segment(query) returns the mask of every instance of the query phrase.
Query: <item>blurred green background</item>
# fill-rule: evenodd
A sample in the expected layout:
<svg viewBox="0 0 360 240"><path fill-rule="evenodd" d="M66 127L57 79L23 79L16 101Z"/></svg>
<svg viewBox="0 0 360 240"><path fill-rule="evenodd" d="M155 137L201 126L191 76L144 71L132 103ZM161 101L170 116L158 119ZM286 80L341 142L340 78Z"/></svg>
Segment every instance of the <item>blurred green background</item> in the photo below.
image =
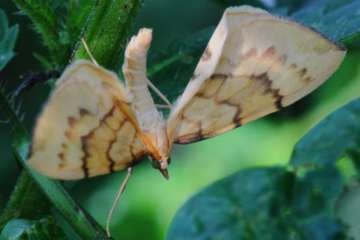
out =
<svg viewBox="0 0 360 240"><path fill-rule="evenodd" d="M111 232L120 239L163 239L173 216L178 208L193 194L205 186L238 170L252 166L263 166L282 165L287 163L294 145L310 128L326 115L359 95L360 91L360 49L353 46L350 50L340 69L321 87L309 96L287 109L217 137L205 141L183 146L175 145L173 150L169 181L167 181L145 161L134 169L134 173L113 219ZM164 49L173 42L207 27L216 25L223 11L223 6L217 1L204 0L187 1L147 0L139 12L133 27L133 33L140 27L150 27L154 29L154 42L150 51L156 52ZM16 23L20 25L19 37L15 50L17 55L0 75L0 81L6 80L8 89L14 89L20 81L19 76L31 70L36 71L41 69L33 55L34 52L43 52L38 36L32 31L30 23L26 17L19 14L12 2L2 0L0 6L8 15L11 25ZM122 172L70 183L65 183L72 195L100 224L104 225L107 214L124 175ZM19 171L19 166L12 157L10 147L9 128L0 123L0 209L2 208L13 188ZM22 95L22 111L26 113L25 121L28 128L32 129L35 117L46 99L50 89L47 85L39 85Z"/></svg>

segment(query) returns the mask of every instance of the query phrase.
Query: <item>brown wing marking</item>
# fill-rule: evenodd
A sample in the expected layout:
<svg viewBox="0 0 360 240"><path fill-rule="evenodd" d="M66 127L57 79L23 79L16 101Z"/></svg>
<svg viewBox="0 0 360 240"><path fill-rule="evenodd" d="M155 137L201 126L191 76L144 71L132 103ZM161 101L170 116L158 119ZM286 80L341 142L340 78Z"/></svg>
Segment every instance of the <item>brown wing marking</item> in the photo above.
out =
<svg viewBox="0 0 360 240"><path fill-rule="evenodd" d="M134 112L130 105L130 101L126 89L113 73L86 61L77 61L69 66L62 75L36 123L33 136L32 153L28 161L28 165L49 177L68 180L99 175L122 169L134 164L147 150L142 142L143 137Z"/></svg>
<svg viewBox="0 0 360 240"><path fill-rule="evenodd" d="M91 154L90 152L92 147L97 147L92 145L92 141L97 141L101 140L106 141L105 139L98 139L97 135L105 131L113 134L109 134L109 138L107 142L107 145L105 153L105 158L108 162L108 172L113 172L114 171L113 167L115 163L109 153L112 146L116 139L115 133L121 129L122 125L126 122L125 118L121 120L120 124L114 128L109 126L106 121L113 116L115 110L115 106L113 106L110 111L106 114L104 116L100 121L98 126L85 135L80 137L83 151L84 155L81 159L82 163L82 168L85 177L90 177L89 170L88 162L91 158Z"/></svg>
<svg viewBox="0 0 360 240"><path fill-rule="evenodd" d="M178 143L187 143L214 136L275 111L291 104L308 94L323 83L339 66L345 54L343 49L312 30L294 22L274 16L263 10L247 6L227 8L215 31L195 70L192 78L169 115L168 124L168 135ZM196 126L190 122L197 122Z"/></svg>
<svg viewBox="0 0 360 240"><path fill-rule="evenodd" d="M236 75L237 72L242 73L241 69L237 69L233 66L235 69L231 69L231 73L221 72L214 73L210 78L206 80L202 86L192 99L187 103L179 117L180 125L177 130L175 142L184 144L205 139L242 125L252 120L280 109L284 107L283 100L284 96L281 92L281 89L273 85L274 82L270 76L279 74L280 69L286 74L301 79L298 81L305 82L299 88L292 91L299 91L313 80L305 68L299 67L295 64L288 63L286 68L287 56L278 54L272 45L262 53L258 53L254 47L242 55L242 61L244 65L249 64L254 68L261 62L263 72L258 74L242 75ZM231 65L231 61L225 58L221 58L218 70L222 70L221 64ZM253 72L259 72L256 68Z"/></svg>
<svg viewBox="0 0 360 240"><path fill-rule="evenodd" d="M263 85L265 89L264 90L264 95L269 94L269 93L275 98L275 102L274 103L276 107L277 110L281 109L283 107L282 105L282 101L283 97L280 93L280 89L276 89L272 88L272 82L269 78L268 74L266 73L261 74L256 76L250 76L250 80L253 81L259 81L261 85Z"/></svg>
<svg viewBox="0 0 360 240"><path fill-rule="evenodd" d="M117 170L122 169L134 164L136 160L140 158L145 153L137 136L137 129L122 110L121 105L118 100L111 109L99 120L98 125L86 134L81 136L80 137L81 147L83 154L81 158L82 163L81 168L85 177L90 177L96 175L103 174ZM58 154L59 160L58 168L62 169L66 168L67 163L66 159L68 146L74 140L73 137L77 136L78 129L87 119L92 118L92 113L84 109L79 109L79 118L69 117L68 120L69 127L66 131L65 136L68 141L62 143L62 151Z"/></svg>

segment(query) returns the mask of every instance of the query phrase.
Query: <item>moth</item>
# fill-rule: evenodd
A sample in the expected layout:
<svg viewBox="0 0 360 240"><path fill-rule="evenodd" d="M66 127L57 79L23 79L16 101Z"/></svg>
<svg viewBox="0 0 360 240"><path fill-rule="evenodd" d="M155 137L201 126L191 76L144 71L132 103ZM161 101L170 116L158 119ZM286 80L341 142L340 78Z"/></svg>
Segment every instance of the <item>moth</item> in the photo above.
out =
<svg viewBox="0 0 360 240"><path fill-rule="evenodd" d="M126 48L123 69L125 84L121 82L115 74L88 61L80 60L73 62L64 72L57 82L56 87L38 119L34 130L29 165L43 174L52 178L63 179L78 179L110 173L133 166L147 154L152 160L153 164L164 176L168 177L169 156L174 143L185 144L203 140L223 133L278 110L291 104L313 91L332 75L339 66L345 55L345 49L329 40L317 32L298 23L275 16L261 9L245 6L227 8L198 63L193 75L183 93L172 106L167 120L159 113L149 92L146 71L146 57L152 38L152 30L143 28L131 40Z"/></svg>

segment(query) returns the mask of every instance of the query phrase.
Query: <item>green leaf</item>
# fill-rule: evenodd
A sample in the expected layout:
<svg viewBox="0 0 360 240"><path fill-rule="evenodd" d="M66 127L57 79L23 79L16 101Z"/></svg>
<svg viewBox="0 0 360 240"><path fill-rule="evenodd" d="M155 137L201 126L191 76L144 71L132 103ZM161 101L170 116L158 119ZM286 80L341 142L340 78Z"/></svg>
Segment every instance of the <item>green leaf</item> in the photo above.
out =
<svg viewBox="0 0 360 240"><path fill-rule="evenodd" d="M268 213L265 211L258 211L258 209L266 208L271 199L277 197L272 190L279 178L284 174L282 169L277 168L271 169L255 169L244 171L219 181L197 194L187 202L177 213L171 225L168 235L168 240L187 239L249 239L250 237L254 239L257 232L263 232L259 229L268 225L261 224L261 218L266 218ZM255 221L250 225L246 219L254 215L258 215L260 222ZM253 224L261 227L255 232Z"/></svg>
<svg viewBox="0 0 360 240"><path fill-rule="evenodd" d="M15 219L13 220L8 222L7 224L1 233L0 238L2 240L19 239L30 226L31 228L32 223L30 220L22 219Z"/></svg>
<svg viewBox="0 0 360 240"><path fill-rule="evenodd" d="M223 8L225 8L240 5L251 5L253 6L265 8L265 7L264 3L260 0L212 0Z"/></svg>
<svg viewBox="0 0 360 240"><path fill-rule="evenodd" d="M16 108L14 99L6 95L5 90L0 87L0 110L1 116L8 120L8 124L12 133L13 133L13 140L17 143L15 144L21 143L24 139L23 134L27 132L26 128L22 122L21 123L20 117L16 111L15 110Z"/></svg>
<svg viewBox="0 0 360 240"><path fill-rule="evenodd" d="M60 35L61 36L60 41L65 45L69 46L72 51L76 48L76 44L78 44L80 38L85 32L87 24L91 17L91 12L93 11L96 4L96 0L69 0L65 7L67 14L64 21Z"/></svg>
<svg viewBox="0 0 360 240"><path fill-rule="evenodd" d="M39 185L46 195L51 202L69 223L77 234L83 238L88 239L95 237L103 239L107 239L105 232L98 224L95 220L94 220L82 209L77 204L71 197L67 191L64 188L59 181L52 180L46 177L39 174L27 166L26 162L28 154L29 146L29 138L23 135L23 141L18 141L14 146L14 153L16 157L23 166L32 177Z"/></svg>
<svg viewBox="0 0 360 240"><path fill-rule="evenodd" d="M344 222L352 224L352 231L346 234L354 235L353 218L343 212L350 212L346 206L340 205L350 200L346 196L350 196L358 195L358 188L346 191L345 197L341 197L346 186L347 181L337 164L337 160L347 157L353 157L354 162L359 162L360 137L360 99L357 99L336 111L322 121L300 140L296 146L290 164L295 167L293 171L288 172L283 168L264 168L244 170L237 173L210 186L193 197L181 208L175 217L169 232L168 239L301 239L345 239L345 232L347 228L337 219L336 208ZM304 169L307 171L298 171Z"/></svg>
<svg viewBox="0 0 360 240"><path fill-rule="evenodd" d="M305 4L306 4L307 0L278 0L275 5L274 7L281 10L281 12L287 13L286 14L286 15L290 15L291 14L295 11L302 8Z"/></svg>
<svg viewBox="0 0 360 240"><path fill-rule="evenodd" d="M97 1L96 5L93 10L90 16L88 25L84 36L92 54L99 64L110 69L116 69L118 66L121 58L120 53L123 48L127 38L127 33L130 25L141 3L141 0L106 0L102 1ZM78 59L90 59L82 43L76 51L75 58Z"/></svg>
<svg viewBox="0 0 360 240"><path fill-rule="evenodd" d="M360 229L359 225L360 221L360 204L359 206L360 198L360 186L359 182L352 182L347 188L342 195L338 200L337 209L337 214L342 221L348 226L349 230L349 235L352 239L356 240L360 240Z"/></svg>
<svg viewBox="0 0 360 240"><path fill-rule="evenodd" d="M164 51L150 56L149 61L150 68L148 73L149 77L158 87L161 92L166 93L167 98L171 101L174 101L181 94L192 75L195 68L195 66L213 31L213 28L208 28L185 38L175 42L172 44ZM162 103L157 95L152 95L157 103Z"/></svg>
<svg viewBox="0 0 360 240"><path fill-rule="evenodd" d="M352 44L360 43L360 15L357 9L360 9L360 2L356 0L334 0L330 1L318 0L316 1L309 1L300 9L291 15L292 18L316 29L326 36L335 41L341 41L345 43Z"/></svg>
<svg viewBox="0 0 360 240"><path fill-rule="evenodd" d="M15 54L13 51L16 41L19 29L18 30L18 25L16 25L9 27L8 25L8 21L4 11L3 12L0 8L0 71L4 68L9 61L13 58Z"/></svg>
<svg viewBox="0 0 360 240"><path fill-rule="evenodd" d="M67 239L63 231L56 225L55 221L51 217L47 217L36 221L32 221L24 219L15 219L11 221L6 225L1 234L0 239L4 240L29 239L36 239L40 240L53 239Z"/></svg>
<svg viewBox="0 0 360 240"><path fill-rule="evenodd" d="M101 239L105 239L107 238L104 230L85 212L81 209L64 188L59 181L55 181L41 175L28 167L26 163L29 147L30 138L25 127L18 116L9 100L0 88L0 111L9 121L13 138L13 148L15 156L39 186L50 201L69 223L78 235L85 239L89 239L95 236Z"/></svg>
<svg viewBox="0 0 360 240"><path fill-rule="evenodd" d="M31 20L35 29L40 35L44 44L48 49L51 58L55 66L62 66L66 64L68 60L69 49L66 49L66 46L62 46L59 41L60 24L59 23L61 18L60 14L56 14L54 2L50 1L42 0L13 0L17 7L28 16Z"/></svg>
<svg viewBox="0 0 360 240"><path fill-rule="evenodd" d="M341 193L342 183L339 173L334 169L315 174L310 174L302 178L298 178L292 172L288 172L283 168L277 168L263 168L243 170L208 187L190 199L177 213L170 227L167 239L171 240L190 239L257 239L261 240L272 239L320 239L324 240L342 236L344 228L336 219L332 210L334 203L333 199ZM329 182L329 176L334 177Z"/></svg>
<svg viewBox="0 0 360 240"><path fill-rule="evenodd" d="M41 190L37 184L33 180L26 172L22 172L19 177L16 184L15 188L5 208L0 216L0 231L8 221L15 218L38 219L45 214L50 214L50 204ZM33 207L36 206L36 208Z"/></svg>
<svg viewBox="0 0 360 240"><path fill-rule="evenodd" d="M311 1L307 0L278 0L273 8L268 9L271 11L282 15L289 16L293 19L308 26L312 27L334 41L340 41L348 45L360 45L360 14L353 9L360 9L360 2L356 0L315 0Z"/></svg>
<svg viewBox="0 0 360 240"><path fill-rule="evenodd" d="M330 115L323 120L302 138L296 145L292 155L290 164L296 167L321 167L334 165L337 160L346 156L353 157L357 156L354 153L359 151L360 147L360 99L356 99ZM354 159L355 162L359 162L360 158Z"/></svg>
<svg viewBox="0 0 360 240"><path fill-rule="evenodd" d="M56 1L32 0L28 1L22 0L14 0L20 10L26 14L32 21L35 31L39 33L45 46L48 48L49 58L52 63L50 67L48 63L50 61L41 57L41 61L46 69L60 68L64 67L69 61L73 53L75 48L85 31L90 18L90 14L98 0L82 0Z"/></svg>

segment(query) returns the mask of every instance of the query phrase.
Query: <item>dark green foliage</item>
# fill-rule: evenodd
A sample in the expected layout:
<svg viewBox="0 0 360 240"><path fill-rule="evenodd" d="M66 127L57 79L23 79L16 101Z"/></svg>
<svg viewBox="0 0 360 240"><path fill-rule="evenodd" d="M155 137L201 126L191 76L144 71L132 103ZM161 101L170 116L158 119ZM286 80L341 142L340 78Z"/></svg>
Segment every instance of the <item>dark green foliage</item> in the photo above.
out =
<svg viewBox="0 0 360 240"><path fill-rule="evenodd" d="M18 33L18 25L16 25L9 27L8 24L7 18L4 12L0 9L0 71L4 68L7 63L13 58L15 54L13 51Z"/></svg>
<svg viewBox="0 0 360 240"><path fill-rule="evenodd" d="M19 239L21 236L26 230L27 229L31 227L31 221L23 219L14 219L10 221L9 221L5 227L2 231L0 236L0 240L13 239Z"/></svg>
<svg viewBox="0 0 360 240"><path fill-rule="evenodd" d="M44 44L48 49L51 59L55 65L60 65L65 64L65 56L68 52L64 48L58 41L59 37L58 33L59 33L60 26L56 14L55 10L52 6L51 1L41 0L14 0L18 7L22 11L33 21L35 30L39 33L42 39Z"/></svg>
<svg viewBox="0 0 360 240"><path fill-rule="evenodd" d="M72 53L75 47L79 42L80 37L85 33L85 29L90 19L90 12L94 11L96 0L72 0L65 4L66 1L61 1L64 6L63 7L67 13L67 17L63 21L63 28L60 34L60 40L64 45L68 45L70 47L69 51Z"/></svg>
<svg viewBox="0 0 360 240"><path fill-rule="evenodd" d="M188 201L178 213L169 231L168 239L290 239L334 239L338 236L343 235L343 229L334 216L327 195L339 195L339 188L333 186L330 190L326 188L334 182L338 184L339 179L335 177L332 182L322 182L318 175L307 177L303 179L296 179L295 175L280 168L261 168L244 170L209 187ZM325 180L329 180L329 172L324 174ZM326 196L322 194L329 191Z"/></svg>
<svg viewBox="0 0 360 240"><path fill-rule="evenodd" d="M53 67L64 67L75 54L75 58L89 58L83 47L80 43L80 39L84 37L98 62L105 66L114 68L119 61L119 53L126 39L126 34L132 19L141 1L127 0L106 1L92 0L83 0L79 1L73 0L66 1L22 0L14 0L20 10L24 12L33 21L35 30L39 33L43 41L49 52L50 59L39 57L46 66Z"/></svg>
<svg viewBox="0 0 360 240"><path fill-rule="evenodd" d="M306 3L311 2L311 0L278 0L276 6L279 10L287 15L289 15L293 14L293 12L299 9L303 8Z"/></svg>
<svg viewBox="0 0 360 240"><path fill-rule="evenodd" d="M337 201L341 196L346 184L345 180L335 163L344 153L348 146L358 150L360 145L350 144L351 140L359 137L360 121L360 98L335 112L320 123L296 145L293 157L290 165L295 164L295 171L290 171L283 167L273 168L261 168L244 170L214 184L202 191L187 202L179 211L173 221L167 239L283 239L346 239L346 227L335 217L335 209ZM300 165L307 168L305 172L297 170ZM339 135L331 134L335 132Z"/></svg>
<svg viewBox="0 0 360 240"><path fill-rule="evenodd" d="M51 239L56 239L58 240L67 239L64 233L56 224L53 218L49 217L41 219L37 221L33 221L22 219L16 219L9 221L2 231L0 236L0 240L26 239L42 240Z"/></svg>
<svg viewBox="0 0 360 240"><path fill-rule="evenodd" d="M120 55L121 49L125 47L125 43L128 29L131 22L141 2L140 0L117 0L113 1L97 1L93 12L89 16L86 32L84 32L84 38L88 44L94 57L100 65L104 66L111 69L116 69L120 61ZM89 57L82 45L79 45L79 47L76 51L75 57L81 59L83 58L88 59Z"/></svg>
<svg viewBox="0 0 360 240"><path fill-rule="evenodd" d="M150 79L157 85L162 92L167 93L167 96L170 101L175 101L177 97L181 94L187 83L191 77L195 68L196 64L212 33L215 28L208 28L179 41L173 43L165 50L150 56L149 65L152 66L149 70L148 74ZM158 97L154 95L156 102L162 102Z"/></svg>
<svg viewBox="0 0 360 240"><path fill-rule="evenodd" d="M323 189L316 188L328 186L308 179L297 179L293 173L286 171L282 168L261 168L245 170L212 185L188 201L175 218L167 239L280 239L333 239L337 236L341 236L343 230L334 217L327 203L326 196L321 195ZM331 194L339 193L335 190Z"/></svg>
<svg viewBox="0 0 360 240"><path fill-rule="evenodd" d="M51 206L49 202L45 197L43 193L38 186L26 172L22 172L18 179L16 186L4 210L0 216L0 229L2 229L8 221L14 218L35 219L41 218L44 214L48 214ZM36 208L33 207L36 206Z"/></svg>
<svg viewBox="0 0 360 240"><path fill-rule="evenodd" d="M265 4L262 1L258 0L212 0L215 2L225 9L227 7L242 5L250 5L263 8L266 8Z"/></svg>
<svg viewBox="0 0 360 240"><path fill-rule="evenodd" d="M360 161L358 153L360 149L360 105L359 100L356 100L345 107L340 109L325 119L303 137L301 141L295 146L291 162L292 165L298 168L304 167L307 168L316 168L330 166L334 165L337 160L346 156L351 157L357 165Z"/></svg>
<svg viewBox="0 0 360 240"><path fill-rule="evenodd" d="M360 2L356 0L336 0L330 1L319 0L315 1L309 1L305 4L301 8L291 15L292 18L309 26L313 27L329 38L335 41L341 41L346 44L353 45L360 43L360 33L359 29L360 21L360 16L355 9L360 9Z"/></svg>
<svg viewBox="0 0 360 240"><path fill-rule="evenodd" d="M82 209L77 204L71 197L69 194L60 183L59 181L52 180L46 177L39 174L33 170L28 167L25 163L26 159L27 161L28 146L18 145L14 145L14 151L17 159L23 166L31 176L33 181L37 183L50 201L53 205L63 216L71 225L71 226L76 233L83 238L88 239L92 238L94 236L100 238L106 238L105 233L101 227Z"/></svg>

